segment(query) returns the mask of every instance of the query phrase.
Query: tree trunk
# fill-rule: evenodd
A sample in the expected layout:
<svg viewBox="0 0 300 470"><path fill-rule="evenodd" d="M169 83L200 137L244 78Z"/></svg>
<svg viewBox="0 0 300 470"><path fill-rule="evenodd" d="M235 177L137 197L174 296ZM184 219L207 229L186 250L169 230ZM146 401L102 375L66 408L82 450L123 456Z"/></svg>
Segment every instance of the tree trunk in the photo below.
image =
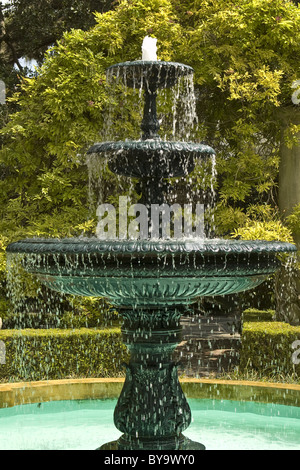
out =
<svg viewBox="0 0 300 470"><path fill-rule="evenodd" d="M294 145L291 149L286 145L283 137L280 152L279 183L279 205L281 213L285 217L289 215L297 204L300 204L300 131L298 134L298 145ZM288 108L281 112L281 119L283 128L283 132L291 124L300 125L300 106L298 110L295 106ZM298 241L300 244L300 239Z"/></svg>
<svg viewBox="0 0 300 470"><path fill-rule="evenodd" d="M279 272L276 281L276 294L277 300L276 319L280 321L285 321L292 324L300 324L300 274L299 270L300 254L300 235L295 233L294 239L298 248L298 261L289 259ZM300 131L297 137L299 142L291 148L286 145L283 136L280 151L279 182L279 206L283 219L291 214L296 205L300 204ZM300 108L292 106L281 111L280 117L282 124L283 134L285 130L291 124L300 125Z"/></svg>

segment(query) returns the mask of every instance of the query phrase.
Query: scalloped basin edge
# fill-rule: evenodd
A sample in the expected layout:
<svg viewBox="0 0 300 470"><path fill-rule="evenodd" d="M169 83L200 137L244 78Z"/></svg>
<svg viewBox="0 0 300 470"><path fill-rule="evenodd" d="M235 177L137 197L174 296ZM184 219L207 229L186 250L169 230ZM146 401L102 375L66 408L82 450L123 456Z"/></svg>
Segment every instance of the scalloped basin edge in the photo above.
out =
<svg viewBox="0 0 300 470"><path fill-rule="evenodd" d="M117 306L164 306L187 305L196 298L201 296L222 295L243 291L257 286L281 266L276 254L296 251L296 246L288 243L213 239L159 240L104 240L90 239L28 239L10 244L7 248L8 253L22 255L23 268L39 277L41 281L51 289L77 295L106 297Z"/></svg>

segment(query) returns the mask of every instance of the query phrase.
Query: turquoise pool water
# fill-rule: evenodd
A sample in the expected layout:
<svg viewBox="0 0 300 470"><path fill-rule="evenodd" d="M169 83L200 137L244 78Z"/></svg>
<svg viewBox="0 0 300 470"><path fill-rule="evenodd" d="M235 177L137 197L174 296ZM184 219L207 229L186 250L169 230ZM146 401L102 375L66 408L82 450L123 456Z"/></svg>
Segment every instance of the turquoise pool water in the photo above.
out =
<svg viewBox="0 0 300 470"><path fill-rule="evenodd" d="M113 413L117 400L102 400L58 401L35 404L16 406L12 408L0 409L0 450L93 450L107 442L119 438L120 432L113 426ZM184 434L191 439L203 443L208 450L300 450L300 407L237 401L217 400L189 399L189 403L192 409L193 421Z"/></svg>

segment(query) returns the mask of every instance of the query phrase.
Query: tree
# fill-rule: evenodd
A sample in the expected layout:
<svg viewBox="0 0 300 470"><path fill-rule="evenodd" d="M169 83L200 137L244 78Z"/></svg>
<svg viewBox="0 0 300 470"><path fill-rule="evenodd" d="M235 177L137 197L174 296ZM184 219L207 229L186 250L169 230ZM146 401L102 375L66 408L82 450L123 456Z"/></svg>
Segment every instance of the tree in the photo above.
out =
<svg viewBox="0 0 300 470"><path fill-rule="evenodd" d="M10 0L5 2L0 1L0 79L5 82L7 95L9 97L13 94L22 77L32 73L21 59L33 60L40 64L42 63L46 50L53 45L60 39L64 31L68 31L75 27L85 30L95 24L94 11L104 12L113 6L114 0L46 0L42 2L35 0ZM16 110L9 105L0 108L1 119L0 126L5 123L7 113Z"/></svg>
<svg viewBox="0 0 300 470"><path fill-rule="evenodd" d="M69 236L83 230L92 230L93 219L88 220L88 203L85 188L87 177L84 153L88 146L100 137L99 132L105 120L105 107L110 98L105 87L105 69L114 63L141 58L142 37L150 34L158 38L158 54L160 59L184 62L194 67L199 123L195 138L205 140L216 149L218 176L217 184L216 233L223 236L247 236L247 230L259 237L271 236L267 223L279 228L273 237L289 237L288 232L284 232L278 205L278 172L282 139L282 127L278 114L280 110L291 108L291 85L300 75L298 56L300 51L300 10L292 2L283 0L223 0L216 2L205 0L147 0L121 0L113 11L95 15L96 23L89 31L76 30L68 31L46 56L36 78L23 79L21 90L13 98L21 109L14 114L3 132L6 141L0 156L7 177L1 183L3 206L0 227L9 240L18 238L22 235ZM121 138L128 136L136 115L128 99L121 109L127 119L115 122ZM286 126L285 135L291 143L299 131L299 125ZM191 186L201 185L200 172L194 172ZM120 105L115 105L116 113L120 112ZM259 223L264 227L264 231L258 230ZM119 184L117 179L112 186Z"/></svg>
<svg viewBox="0 0 300 470"><path fill-rule="evenodd" d="M56 43L61 37L64 32L76 28L87 30L95 24L94 11L103 12L109 10L113 4L113 0L43 0L43 2L36 0L12 0L9 4L2 6L4 19L5 31L1 38L10 50L11 54L11 59L14 63L23 56L29 59L34 59L41 63L45 53L48 48Z"/></svg>

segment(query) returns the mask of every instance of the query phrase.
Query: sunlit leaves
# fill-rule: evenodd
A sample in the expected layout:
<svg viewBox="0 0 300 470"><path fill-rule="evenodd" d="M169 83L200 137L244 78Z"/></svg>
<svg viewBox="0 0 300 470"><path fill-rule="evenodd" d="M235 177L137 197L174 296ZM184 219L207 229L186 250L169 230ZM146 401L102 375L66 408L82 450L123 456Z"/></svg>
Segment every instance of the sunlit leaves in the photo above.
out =
<svg viewBox="0 0 300 470"><path fill-rule="evenodd" d="M248 221L244 226L237 229L232 234L234 238L240 238L244 240L255 240L278 241L282 241L286 242L293 243L293 238L290 230L286 227L279 221L270 221L266 222L252 221Z"/></svg>

